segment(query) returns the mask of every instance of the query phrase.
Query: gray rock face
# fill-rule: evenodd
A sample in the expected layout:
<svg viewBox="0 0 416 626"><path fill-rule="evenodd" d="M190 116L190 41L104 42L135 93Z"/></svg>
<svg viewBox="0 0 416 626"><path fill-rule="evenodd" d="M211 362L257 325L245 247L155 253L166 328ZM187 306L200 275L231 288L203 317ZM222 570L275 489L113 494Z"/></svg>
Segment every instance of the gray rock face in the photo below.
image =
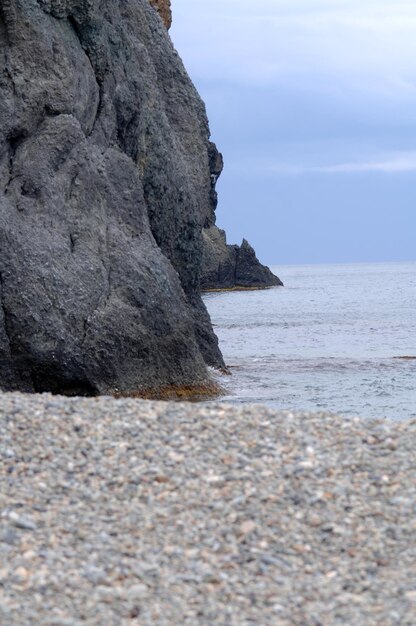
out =
<svg viewBox="0 0 416 626"><path fill-rule="evenodd" d="M243 239L241 246L237 248L237 255L235 281L237 286L250 287L284 286L282 282L278 277L273 274L267 266L262 265L258 259L254 250L247 240Z"/></svg>
<svg viewBox="0 0 416 626"><path fill-rule="evenodd" d="M251 288L265 288L273 286L283 286L282 281L272 273L269 268L261 264L257 258L254 250L244 238L241 246L227 244L225 232L214 225L203 230L203 272L201 278L201 286L203 290L216 289Z"/></svg>
<svg viewBox="0 0 416 626"><path fill-rule="evenodd" d="M188 386L203 385L209 380L205 364L224 366L199 290L202 244L201 230L212 210L211 147L204 106L184 69L159 16L146 0L1 0L0 13L0 388L71 393L132 393L172 385Z"/></svg>

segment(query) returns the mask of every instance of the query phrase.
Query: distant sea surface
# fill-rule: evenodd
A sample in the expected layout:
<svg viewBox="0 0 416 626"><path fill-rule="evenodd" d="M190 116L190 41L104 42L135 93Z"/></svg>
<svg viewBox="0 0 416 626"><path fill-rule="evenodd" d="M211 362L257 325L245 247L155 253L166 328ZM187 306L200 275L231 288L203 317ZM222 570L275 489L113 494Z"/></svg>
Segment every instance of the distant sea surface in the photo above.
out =
<svg viewBox="0 0 416 626"><path fill-rule="evenodd" d="M223 292L205 294L204 299L210 313L226 363L230 368L233 376L220 378L227 390L223 401L235 403L262 403L279 409L300 410L322 410L351 415L402 420L416 417L416 359L400 357L416 357L416 263L282 266L271 268L285 282L285 287L259 291Z"/></svg>

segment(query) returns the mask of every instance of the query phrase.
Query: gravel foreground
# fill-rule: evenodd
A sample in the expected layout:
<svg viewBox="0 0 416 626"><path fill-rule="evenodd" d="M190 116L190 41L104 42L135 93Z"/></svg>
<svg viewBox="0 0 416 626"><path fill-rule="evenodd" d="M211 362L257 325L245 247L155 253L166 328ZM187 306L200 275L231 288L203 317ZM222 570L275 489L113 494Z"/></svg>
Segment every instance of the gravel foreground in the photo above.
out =
<svg viewBox="0 0 416 626"><path fill-rule="evenodd" d="M5 626L253 626L416 625L416 420L405 423L372 422L318 413L284 413L257 406L237 408L220 404L165 403L113 398L83 399L44 395L0 394L0 625Z"/></svg>

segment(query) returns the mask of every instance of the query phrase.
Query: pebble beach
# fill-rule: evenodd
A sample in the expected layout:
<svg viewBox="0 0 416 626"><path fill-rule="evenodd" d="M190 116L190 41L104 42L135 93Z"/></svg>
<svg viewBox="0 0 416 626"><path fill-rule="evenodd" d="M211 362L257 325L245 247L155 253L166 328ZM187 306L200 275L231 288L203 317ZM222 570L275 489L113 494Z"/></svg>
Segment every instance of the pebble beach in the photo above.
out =
<svg viewBox="0 0 416 626"><path fill-rule="evenodd" d="M416 421L373 421L320 413L288 413L260 406L155 402L104 397L87 398L15 394L0 394L0 625L5 626L277 626L415 626L416 615Z"/></svg>

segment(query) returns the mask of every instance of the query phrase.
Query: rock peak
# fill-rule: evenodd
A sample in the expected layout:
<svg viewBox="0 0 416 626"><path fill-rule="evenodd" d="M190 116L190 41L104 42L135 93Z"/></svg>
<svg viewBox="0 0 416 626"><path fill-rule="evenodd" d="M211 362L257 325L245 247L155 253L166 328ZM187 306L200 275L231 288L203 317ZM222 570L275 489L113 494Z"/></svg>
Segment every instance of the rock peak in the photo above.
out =
<svg viewBox="0 0 416 626"><path fill-rule="evenodd" d="M167 29L169 29L172 23L171 0L150 0L150 4L158 11L163 20L165 24Z"/></svg>

